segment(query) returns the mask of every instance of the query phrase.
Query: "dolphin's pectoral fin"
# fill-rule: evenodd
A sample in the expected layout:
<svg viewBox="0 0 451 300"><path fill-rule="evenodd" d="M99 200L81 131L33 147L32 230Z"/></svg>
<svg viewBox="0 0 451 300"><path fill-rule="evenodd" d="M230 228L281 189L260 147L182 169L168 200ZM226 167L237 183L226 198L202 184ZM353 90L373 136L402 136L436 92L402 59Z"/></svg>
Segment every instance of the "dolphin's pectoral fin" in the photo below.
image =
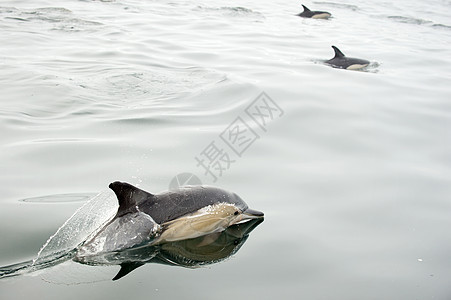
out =
<svg viewBox="0 0 451 300"><path fill-rule="evenodd" d="M125 276L134 270L141 266L145 264L146 263L138 262L127 262L129 263L124 263L120 264L121 268L120 270L112 280L115 281Z"/></svg>
<svg viewBox="0 0 451 300"><path fill-rule="evenodd" d="M117 197L119 204L118 212L116 216L120 216L130 212L136 211L137 206L155 195L144 191L127 183L117 181L110 184L109 188L113 190Z"/></svg>

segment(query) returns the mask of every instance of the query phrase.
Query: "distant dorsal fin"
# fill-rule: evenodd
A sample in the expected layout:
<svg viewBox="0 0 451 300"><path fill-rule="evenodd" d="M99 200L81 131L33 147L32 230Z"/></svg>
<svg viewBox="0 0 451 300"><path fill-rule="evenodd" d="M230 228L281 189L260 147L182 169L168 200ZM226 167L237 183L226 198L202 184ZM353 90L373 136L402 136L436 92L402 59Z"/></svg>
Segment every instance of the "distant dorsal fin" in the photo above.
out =
<svg viewBox="0 0 451 300"><path fill-rule="evenodd" d="M334 48L335 54L334 58L341 58L346 56L335 46L332 46L333 50Z"/></svg>
<svg viewBox="0 0 451 300"><path fill-rule="evenodd" d="M304 5L301 6L304 8L304 12L310 12L310 9L308 8Z"/></svg>
<svg viewBox="0 0 451 300"><path fill-rule="evenodd" d="M116 181L110 184L109 188L113 190L116 195L117 199L118 199L119 205L118 211L116 216L121 216L127 213L135 211L138 205L152 197L153 197L153 194L144 191L130 184L123 182Z"/></svg>

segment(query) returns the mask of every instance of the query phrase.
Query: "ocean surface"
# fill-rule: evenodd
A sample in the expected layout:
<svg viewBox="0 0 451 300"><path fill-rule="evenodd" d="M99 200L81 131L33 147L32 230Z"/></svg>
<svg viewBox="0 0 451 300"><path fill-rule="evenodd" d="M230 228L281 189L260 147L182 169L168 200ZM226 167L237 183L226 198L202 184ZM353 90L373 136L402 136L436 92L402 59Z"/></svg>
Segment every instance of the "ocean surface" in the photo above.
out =
<svg viewBox="0 0 451 300"><path fill-rule="evenodd" d="M266 217L237 252L224 261L195 269L148 263L115 282L111 280L120 267L84 266L73 261L23 275L0 279L0 299L357 299L451 299L451 287L451 143L451 0L344 1L303 2L312 10L325 10L333 13L329 20L302 19L295 15L302 11L300 1L171 1L86 1L0 0L0 192L0 267L34 260L43 244L82 206L99 193L114 204L114 196L107 191L109 183L120 179L153 193L168 190L178 174L194 174L200 182L238 193L252 208L263 211ZM332 68L323 62L333 57L332 44L340 48L346 55L371 60L370 66L359 72ZM116 209L94 209L94 217ZM80 230L72 230L66 242L80 234Z"/></svg>

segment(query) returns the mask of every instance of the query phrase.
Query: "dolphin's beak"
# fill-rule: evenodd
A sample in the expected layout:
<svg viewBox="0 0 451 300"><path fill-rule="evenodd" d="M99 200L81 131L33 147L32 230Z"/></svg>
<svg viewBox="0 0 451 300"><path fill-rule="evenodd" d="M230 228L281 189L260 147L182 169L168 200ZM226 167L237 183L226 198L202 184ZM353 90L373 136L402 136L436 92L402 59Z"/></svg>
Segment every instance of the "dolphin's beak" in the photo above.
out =
<svg viewBox="0 0 451 300"><path fill-rule="evenodd" d="M243 212L244 218L253 219L260 218L264 217L264 213L259 211L250 209L248 208Z"/></svg>
<svg viewBox="0 0 451 300"><path fill-rule="evenodd" d="M248 208L240 214L238 218L233 221L231 225L236 224L238 224L246 222L249 220L254 219L259 219L264 217L264 213L259 211L253 210Z"/></svg>

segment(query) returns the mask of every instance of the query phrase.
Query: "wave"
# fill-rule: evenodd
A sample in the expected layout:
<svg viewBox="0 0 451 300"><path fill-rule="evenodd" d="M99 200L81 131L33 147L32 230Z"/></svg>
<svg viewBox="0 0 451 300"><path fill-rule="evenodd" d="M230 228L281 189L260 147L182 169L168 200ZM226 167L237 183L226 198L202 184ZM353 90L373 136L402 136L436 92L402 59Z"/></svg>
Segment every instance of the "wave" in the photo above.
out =
<svg viewBox="0 0 451 300"><path fill-rule="evenodd" d="M451 26L437 23L435 23L432 21L419 18L412 17L398 16L387 16L385 17L389 19L400 23L418 25L425 25L430 26L434 28L447 29L451 29Z"/></svg>
<svg viewBox="0 0 451 300"><path fill-rule="evenodd" d="M198 11L202 11L212 13L216 13L227 16L232 17L251 17L264 18L263 14L259 12L254 11L248 8L242 7L210 7L198 6L193 10Z"/></svg>
<svg viewBox="0 0 451 300"><path fill-rule="evenodd" d="M399 16L388 16L387 18L401 23L412 24L420 25L425 24L430 24L433 22L431 21L418 18L409 17Z"/></svg>
<svg viewBox="0 0 451 300"><path fill-rule="evenodd" d="M334 2L320 1L316 1L312 3L323 5L326 5L332 7L340 8L348 10L356 11L359 10L359 7L355 5L340 3Z"/></svg>
<svg viewBox="0 0 451 300"><path fill-rule="evenodd" d="M6 15L5 19L16 21L36 23L43 23L48 25L50 30L73 31L81 31L89 29L94 26L99 26L103 25L101 22L88 20L77 17L71 10L61 7L47 7L31 9L19 9L12 7L0 7L0 14Z"/></svg>

